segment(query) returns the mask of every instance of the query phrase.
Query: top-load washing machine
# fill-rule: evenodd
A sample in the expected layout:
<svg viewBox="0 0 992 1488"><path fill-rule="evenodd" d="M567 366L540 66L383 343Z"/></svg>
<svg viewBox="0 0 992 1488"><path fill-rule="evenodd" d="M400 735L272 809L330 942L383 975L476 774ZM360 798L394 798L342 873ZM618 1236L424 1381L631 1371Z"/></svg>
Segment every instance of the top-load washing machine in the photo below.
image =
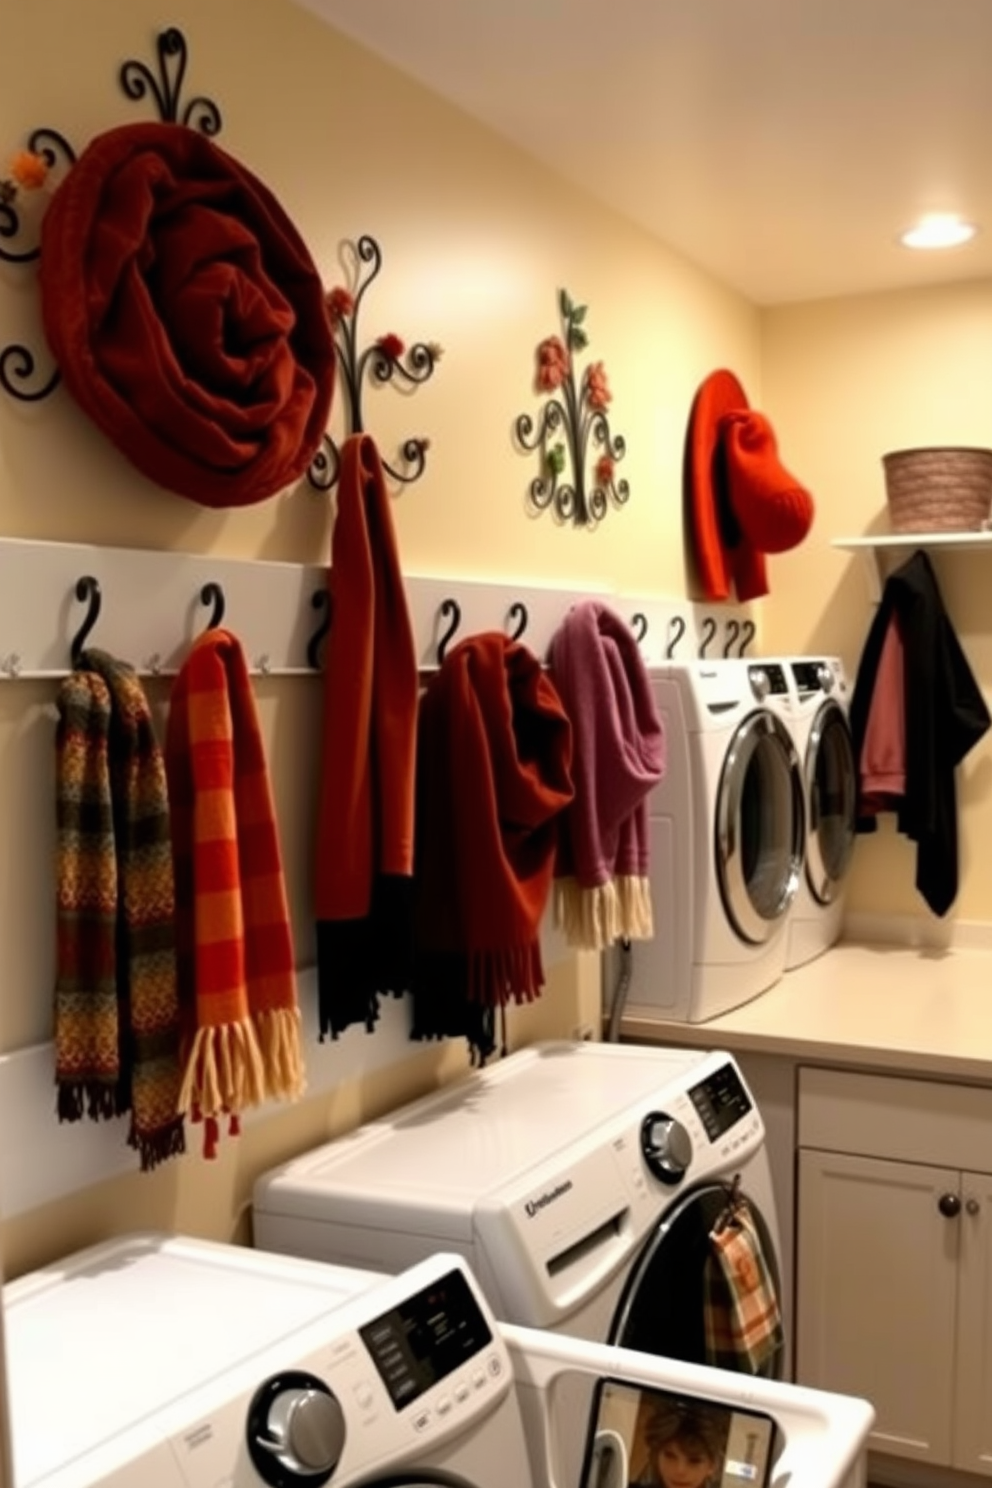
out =
<svg viewBox="0 0 992 1488"><path fill-rule="evenodd" d="M774 1423L774 1467L812 1488L862 1488L871 1408L864 1401L687 1366L520 1328L500 1328L463 1259L439 1254L396 1277L370 1280L334 1268L195 1241L139 1235L91 1248L4 1288L16 1488L354 1488L578 1488L556 1457L563 1382L580 1380L610 1407L675 1394L728 1418L728 1445L758 1410ZM624 1455L624 1417L613 1413L610 1441ZM597 1417L587 1423L591 1464L602 1441Z"/></svg>
<svg viewBox="0 0 992 1488"><path fill-rule="evenodd" d="M791 693L785 667L776 661L726 659L650 669L652 688L666 731L667 771L649 797L653 939L605 953L604 974L607 1002L616 999L613 1012L642 1020L703 1022L752 999L779 980L785 967L789 917L800 883L805 833L805 808L801 763L784 716Z"/></svg>
<svg viewBox="0 0 992 1488"><path fill-rule="evenodd" d="M848 719L849 688L842 662L836 657L797 657L784 659L794 696L790 727L803 770L807 827L803 872L789 920L786 971L814 959L836 942L842 931L845 889L856 842L857 771Z"/></svg>

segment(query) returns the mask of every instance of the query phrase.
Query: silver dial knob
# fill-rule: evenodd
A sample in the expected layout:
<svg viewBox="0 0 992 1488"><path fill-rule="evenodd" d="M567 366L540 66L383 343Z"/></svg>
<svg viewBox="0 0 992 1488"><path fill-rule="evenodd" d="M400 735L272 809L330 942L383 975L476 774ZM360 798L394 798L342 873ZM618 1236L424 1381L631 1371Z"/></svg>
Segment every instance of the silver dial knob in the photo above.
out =
<svg viewBox="0 0 992 1488"><path fill-rule="evenodd" d="M692 1159L692 1144L688 1131L678 1120L664 1113L652 1111L643 1121L641 1131L641 1147L647 1165L652 1173L663 1183L673 1185L682 1180Z"/></svg>
<svg viewBox="0 0 992 1488"><path fill-rule="evenodd" d="M824 693L829 693L833 690L835 683L835 679L834 674L830 667L825 664L821 664L817 669L817 679L821 688Z"/></svg>
<svg viewBox="0 0 992 1488"><path fill-rule="evenodd" d="M297 1483L315 1485L327 1482L339 1461L343 1450L346 1432L344 1414L337 1398L319 1378L292 1370L271 1379L257 1391L250 1408L247 1433L250 1455L263 1480L277 1488L290 1488Z"/></svg>
<svg viewBox="0 0 992 1488"><path fill-rule="evenodd" d="M757 700L761 701L768 695L771 685L770 679L766 670L760 667L752 667L749 671L749 680L753 695Z"/></svg>

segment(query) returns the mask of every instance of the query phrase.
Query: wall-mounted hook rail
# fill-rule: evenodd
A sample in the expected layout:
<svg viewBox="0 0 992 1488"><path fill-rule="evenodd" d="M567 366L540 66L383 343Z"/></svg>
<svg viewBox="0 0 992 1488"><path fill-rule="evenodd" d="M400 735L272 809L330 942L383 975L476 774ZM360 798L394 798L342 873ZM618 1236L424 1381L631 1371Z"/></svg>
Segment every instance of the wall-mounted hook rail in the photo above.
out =
<svg viewBox="0 0 992 1488"><path fill-rule="evenodd" d="M714 639L718 630L717 621L711 616L707 616L702 622L700 638L698 649L698 654L701 659L706 658L708 648Z"/></svg>
<svg viewBox="0 0 992 1488"><path fill-rule="evenodd" d="M526 604L520 601L515 601L510 607L508 613L508 619L510 623L509 637L515 641L520 640L527 628L529 620L529 614Z"/></svg>
<svg viewBox="0 0 992 1488"><path fill-rule="evenodd" d="M441 617L449 618L449 623L442 633L438 640L436 651L436 660L439 667L444 660L448 644L457 631L461 620L461 607L455 599L448 597L442 602L439 613Z"/></svg>
<svg viewBox="0 0 992 1488"><path fill-rule="evenodd" d="M102 599L100 584L93 575L84 575L78 579L75 588L75 598L88 606L86 616L73 637L70 648L70 652L73 666L78 666L85 644L95 625L101 609Z"/></svg>
<svg viewBox="0 0 992 1488"><path fill-rule="evenodd" d="M331 622L331 609L329 595L326 588L320 588L312 594L310 604L315 611L323 609L325 613L308 641L306 653L309 666L316 671L321 671L321 645L330 628Z"/></svg>
<svg viewBox="0 0 992 1488"><path fill-rule="evenodd" d="M676 614L671 617L668 624L667 637L665 652L666 659L673 659L676 648L686 632L686 620L680 615Z"/></svg>
<svg viewBox="0 0 992 1488"><path fill-rule="evenodd" d="M199 598L202 605L212 605L211 615L207 623L207 629L217 628L222 624L226 607L225 595L222 585L215 581L209 581L201 587Z"/></svg>

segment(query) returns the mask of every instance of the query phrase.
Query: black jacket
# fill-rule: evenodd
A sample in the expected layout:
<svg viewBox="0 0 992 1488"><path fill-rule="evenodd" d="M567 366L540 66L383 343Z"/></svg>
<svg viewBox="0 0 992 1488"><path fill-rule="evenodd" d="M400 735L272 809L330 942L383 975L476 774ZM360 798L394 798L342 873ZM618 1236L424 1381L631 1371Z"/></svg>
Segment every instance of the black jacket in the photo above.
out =
<svg viewBox="0 0 992 1488"><path fill-rule="evenodd" d="M862 749L883 642L890 620L897 617L904 650L903 682L906 730L906 787L897 815L899 830L917 843L916 887L934 913L944 915L957 895L958 867L955 767L987 730L992 719L945 610L928 556L919 550L887 580L861 656L849 713L855 759L859 774ZM874 817L859 818L858 831L874 831Z"/></svg>

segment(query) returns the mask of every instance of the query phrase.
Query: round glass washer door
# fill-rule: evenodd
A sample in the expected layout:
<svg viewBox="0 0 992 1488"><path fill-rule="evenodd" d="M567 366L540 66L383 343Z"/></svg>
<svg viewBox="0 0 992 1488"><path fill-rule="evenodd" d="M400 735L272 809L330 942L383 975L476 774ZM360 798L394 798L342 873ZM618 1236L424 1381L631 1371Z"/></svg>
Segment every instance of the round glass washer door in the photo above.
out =
<svg viewBox="0 0 992 1488"><path fill-rule="evenodd" d="M827 699L814 717L807 745L805 767L808 814L805 868L808 887L817 903L826 907L837 897L850 866L856 838L856 769L849 725L842 708L833 699Z"/></svg>
<svg viewBox="0 0 992 1488"><path fill-rule="evenodd" d="M759 945L771 939L796 895L802 870L806 831L802 768L790 734L776 713L762 708L750 714L735 731L724 758L715 810L715 868L724 909L736 934L747 943Z"/></svg>

